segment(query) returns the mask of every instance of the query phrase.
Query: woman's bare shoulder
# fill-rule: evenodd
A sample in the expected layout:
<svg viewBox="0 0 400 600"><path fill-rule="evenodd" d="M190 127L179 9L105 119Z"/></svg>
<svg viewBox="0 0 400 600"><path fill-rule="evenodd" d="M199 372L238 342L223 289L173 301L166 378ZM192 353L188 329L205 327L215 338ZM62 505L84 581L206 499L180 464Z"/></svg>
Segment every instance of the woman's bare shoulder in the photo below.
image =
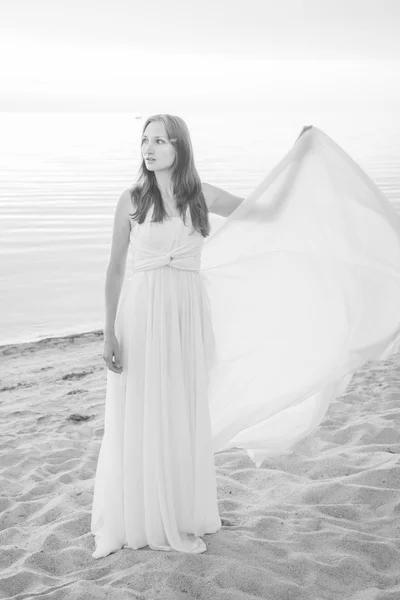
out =
<svg viewBox="0 0 400 600"><path fill-rule="evenodd" d="M133 188L132 187L124 190L121 195L120 199L124 205L124 210L126 217L130 224L130 230L134 227L135 223L132 219L132 213L134 213L136 209L133 198L131 193Z"/></svg>
<svg viewBox="0 0 400 600"><path fill-rule="evenodd" d="M125 200L127 208L128 208L130 212L134 207L134 199L132 195L132 192L134 188L134 186L131 187L126 189L125 189L122 194Z"/></svg>

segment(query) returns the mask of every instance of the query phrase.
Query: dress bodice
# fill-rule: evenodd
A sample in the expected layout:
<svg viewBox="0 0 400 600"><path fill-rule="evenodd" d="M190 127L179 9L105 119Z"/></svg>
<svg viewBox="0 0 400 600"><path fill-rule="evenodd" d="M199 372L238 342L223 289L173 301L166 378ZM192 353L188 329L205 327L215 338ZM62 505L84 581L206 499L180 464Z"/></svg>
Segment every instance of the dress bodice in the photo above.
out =
<svg viewBox="0 0 400 600"><path fill-rule="evenodd" d="M142 224L134 223L130 236L132 263L132 271L141 271L166 266L185 270L200 271L201 253L204 241L204 237L192 225L189 205L186 212L186 226L181 217L170 217L162 222L152 222L154 205L148 210L145 220Z"/></svg>

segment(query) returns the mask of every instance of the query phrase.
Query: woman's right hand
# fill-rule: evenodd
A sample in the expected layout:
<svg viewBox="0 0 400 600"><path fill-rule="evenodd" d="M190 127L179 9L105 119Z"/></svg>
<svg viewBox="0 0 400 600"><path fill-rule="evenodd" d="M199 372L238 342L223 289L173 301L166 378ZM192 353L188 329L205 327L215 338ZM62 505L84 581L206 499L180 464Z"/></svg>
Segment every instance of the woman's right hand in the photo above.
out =
<svg viewBox="0 0 400 600"><path fill-rule="evenodd" d="M106 334L104 342L103 358L108 369L116 373L120 374L123 369L121 364L121 360L119 344L115 334Z"/></svg>

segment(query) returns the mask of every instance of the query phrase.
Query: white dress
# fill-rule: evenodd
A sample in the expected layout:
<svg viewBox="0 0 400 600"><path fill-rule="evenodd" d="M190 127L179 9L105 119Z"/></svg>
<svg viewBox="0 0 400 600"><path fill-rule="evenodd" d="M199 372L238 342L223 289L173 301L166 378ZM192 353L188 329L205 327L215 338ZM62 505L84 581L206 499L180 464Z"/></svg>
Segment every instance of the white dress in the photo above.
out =
<svg viewBox="0 0 400 600"><path fill-rule="evenodd" d="M121 350L123 370L121 375L108 370L105 409L105 428L99 456L95 481L91 528L96 543L95 558L100 558L123 547L137 549L147 545L154 550L174 550L193 553L204 552L207 548L200 536L217 531L222 526L218 511L216 481L207 392L209 362L212 358L214 342L208 308L199 270L204 237L191 227L190 210L187 211L187 226L179 216L161 223L151 222L153 211L151 207L143 224L135 224L131 232L132 276L122 291L116 316L115 329Z"/></svg>
<svg viewBox="0 0 400 600"><path fill-rule="evenodd" d="M122 348L123 375L108 372L104 434L96 475L92 521L97 547L94 556L103 556L123 546L201 552L206 549L201 534L215 532L222 526L218 513L213 453L233 448L243 448L259 467L264 459L291 449L321 423L332 401L345 392L354 372L369 360L382 359L398 349L400 341L400 217L388 199L361 168L327 135L315 127L307 130L271 172L211 236L205 239L196 231L192 237L180 218L159 224L147 221L132 233L133 279L119 303L116 320L116 332Z"/></svg>

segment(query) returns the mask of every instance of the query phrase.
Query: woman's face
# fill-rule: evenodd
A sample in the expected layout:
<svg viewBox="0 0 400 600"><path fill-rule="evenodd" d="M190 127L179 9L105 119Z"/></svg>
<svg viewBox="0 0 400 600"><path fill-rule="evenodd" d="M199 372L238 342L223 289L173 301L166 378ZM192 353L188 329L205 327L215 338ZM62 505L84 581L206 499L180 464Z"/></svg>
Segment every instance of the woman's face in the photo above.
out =
<svg viewBox="0 0 400 600"><path fill-rule="evenodd" d="M175 160L176 151L169 139L163 123L155 121L149 123L144 132L142 139L141 152L148 170L155 171L171 168ZM154 161L147 160L150 156Z"/></svg>

